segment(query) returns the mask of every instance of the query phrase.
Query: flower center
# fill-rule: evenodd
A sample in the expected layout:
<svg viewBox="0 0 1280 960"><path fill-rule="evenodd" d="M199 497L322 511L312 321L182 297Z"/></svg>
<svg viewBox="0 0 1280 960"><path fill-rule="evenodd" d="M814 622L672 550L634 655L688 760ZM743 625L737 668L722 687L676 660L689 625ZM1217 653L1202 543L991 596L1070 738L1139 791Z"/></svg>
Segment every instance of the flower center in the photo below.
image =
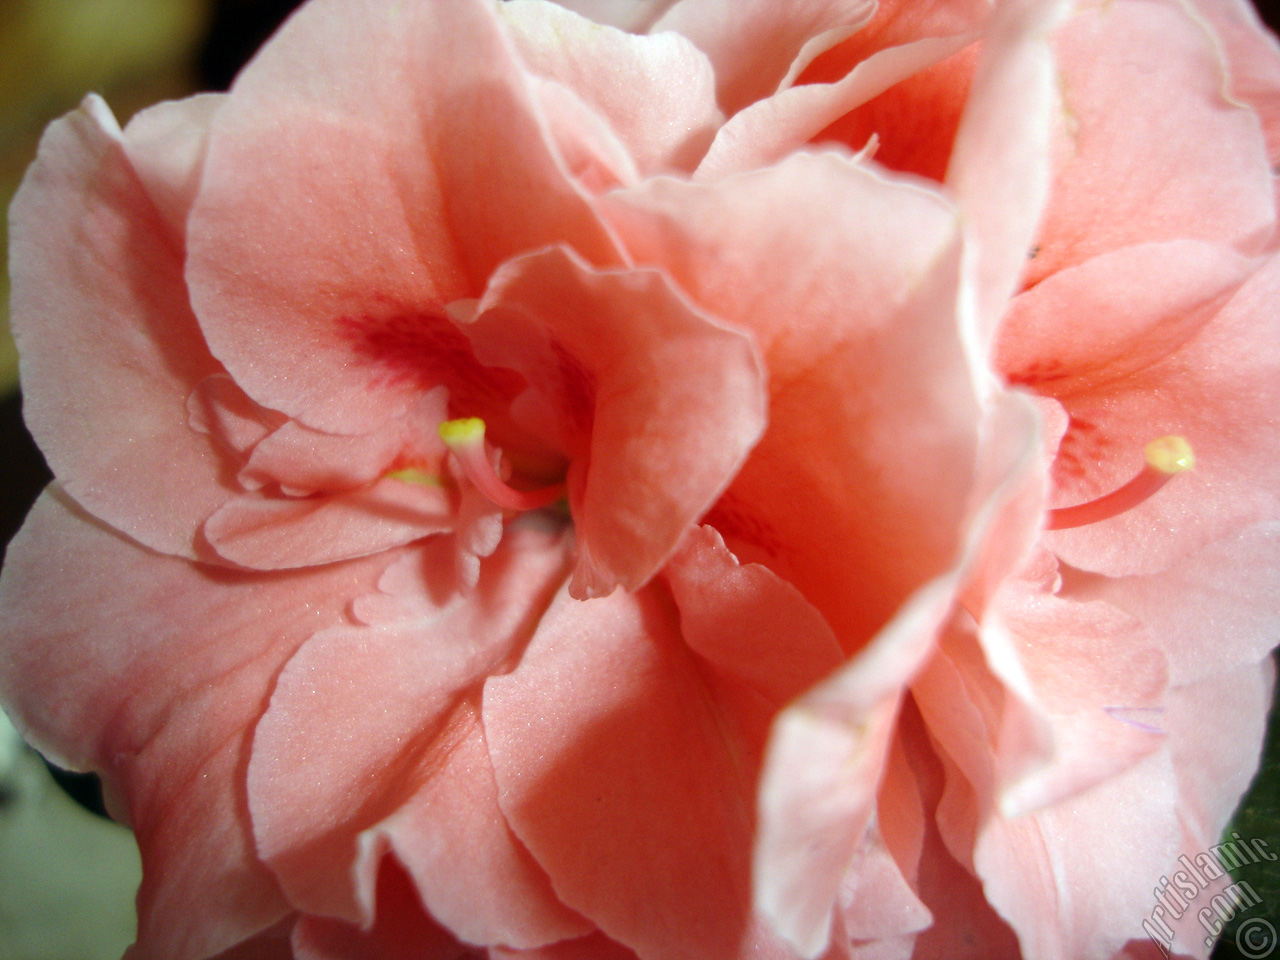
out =
<svg viewBox="0 0 1280 960"><path fill-rule="evenodd" d="M527 511L543 508L565 496L565 484L558 483L533 491L516 490L500 478L488 453L485 442L485 421L479 418L463 418L442 422L439 428L440 437L457 459L467 479L486 497L495 504L505 509Z"/></svg>
<svg viewBox="0 0 1280 960"><path fill-rule="evenodd" d="M1067 529L1094 523L1114 517L1137 506L1152 496L1174 476L1194 468L1194 456L1190 444L1181 436L1171 435L1154 440L1144 448L1145 465L1142 471L1130 481L1114 491L1089 502L1048 511L1047 530Z"/></svg>

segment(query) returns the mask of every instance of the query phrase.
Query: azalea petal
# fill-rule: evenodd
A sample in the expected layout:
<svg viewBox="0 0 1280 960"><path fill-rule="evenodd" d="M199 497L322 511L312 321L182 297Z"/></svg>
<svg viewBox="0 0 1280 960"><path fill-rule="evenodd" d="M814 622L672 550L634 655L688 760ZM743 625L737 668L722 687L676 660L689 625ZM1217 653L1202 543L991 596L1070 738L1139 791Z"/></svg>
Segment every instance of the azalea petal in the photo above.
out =
<svg viewBox="0 0 1280 960"><path fill-rule="evenodd" d="M674 31L689 38L708 55L715 70L720 104L727 116L779 89L790 76L824 49L847 36L871 16L875 5L867 0L814 0L802 3L780 4L766 0L684 0L673 5L651 28L653 32Z"/></svg>
<svg viewBox="0 0 1280 960"><path fill-rule="evenodd" d="M884 945L881 949L870 948L852 952L855 957L899 954L905 958L911 955L912 935L927 928L933 916L906 880L898 863L885 846L874 819L868 825L855 853L848 865L845 880L840 891L841 913L845 935L869 945Z"/></svg>
<svg viewBox="0 0 1280 960"><path fill-rule="evenodd" d="M830 664L834 649L830 633L797 593L762 568L739 568L710 532L699 533L667 569L672 595L658 585L579 603L562 594L552 605L516 669L485 682L483 717L502 807L516 833L547 871L559 896L613 938L647 958L708 959L775 954L781 945L751 924L747 854L752 830L754 779L765 726L777 707L770 699L813 679L786 674L786 663ZM786 644L762 645L764 623L786 622L788 610L796 615ZM700 588L713 572L721 587L704 598ZM679 632L687 617L692 624L687 647ZM771 609L767 620L752 624L753 613ZM767 681L771 668L780 679Z"/></svg>
<svg viewBox="0 0 1280 960"><path fill-rule="evenodd" d="M12 325L21 352L26 422L66 491L93 513L157 551L195 557L197 527L235 490L224 478L221 450L187 425L186 398L196 384L221 370L207 351L189 308L182 280L181 241L170 229L179 215L172 192L154 204L129 156L127 143L102 100L91 96L75 111L51 125L12 208ZM167 108L138 120L135 128L156 139L173 124L196 123L199 113ZM145 178L152 183L176 181L180 159L194 160L189 152L173 156L165 173L152 169Z"/></svg>
<svg viewBox="0 0 1280 960"><path fill-rule="evenodd" d="M1254 108L1262 125L1273 165L1280 162L1280 42L1262 21L1256 8L1246 0L1198 0L1194 7L1211 25L1225 48L1231 95Z"/></svg>
<svg viewBox="0 0 1280 960"><path fill-rule="evenodd" d="M1206 850L1217 841L1257 761L1274 672L1268 661L1183 690L1173 695L1168 717L1170 753L1161 753L1097 788L1033 816L991 825L980 840L974 859L992 900L1020 932L1027 960L1063 957L1106 960L1130 937L1139 938L1149 932L1140 923L1153 915L1165 878L1180 867L1174 857L1187 850ZM1203 930L1188 909L1180 926L1180 951L1202 958L1208 953ZM1179 796L1175 808L1152 808L1150 796ZM1200 894L1206 904L1216 891L1207 887ZM1053 919L1045 911L1046 899L1054 904ZM1225 741L1220 730L1234 730ZM1175 914L1163 913L1173 923Z"/></svg>
<svg viewBox="0 0 1280 960"><path fill-rule="evenodd" d="M470 705L458 715L449 732L451 746L414 797L365 837L384 838L407 867L426 907L455 935L468 942L533 948L591 932L593 927L558 901L546 875L513 835L499 808L497 790L477 709ZM465 872L450 868L465 862Z"/></svg>
<svg viewBox="0 0 1280 960"><path fill-rule="evenodd" d="M932 37L874 52L833 83L811 83L788 87L739 111L721 127L696 172L697 179L712 179L775 163L810 140L830 140L822 134L848 113L882 95L900 83L946 61L973 41L972 34L955 37ZM866 136L855 142L853 137L844 141L857 150L865 145ZM878 133L879 124L868 124L868 132ZM899 111L907 116L915 111Z"/></svg>
<svg viewBox="0 0 1280 960"><path fill-rule="evenodd" d="M996 600L980 633L991 663L1002 653L1005 659L1015 659L1026 684L1007 691L1006 697L1027 697L1023 708L1035 712L1051 738L1049 762L1011 783L1003 783L999 802L1007 816L1045 806L1111 778L1157 748L1164 735L1164 695L1168 677L1166 659L1141 622L1104 602L1068 602L1041 592L1012 586ZM1028 721L1010 703L999 733L1000 740L1024 741L1035 734L1017 733L1009 728ZM965 680L971 690L977 690L983 681L971 674ZM991 743L1000 766L1003 742ZM1000 772L1009 777L1015 764L1011 763ZM999 654L992 650L994 642L1005 648ZM999 702L999 695L992 695L988 702Z"/></svg>
<svg viewBox="0 0 1280 960"><path fill-rule="evenodd" d="M204 525L204 535L219 556L238 565L263 570L291 569L366 556L435 534L450 531L454 526L454 497L443 488L386 477L369 486L325 496L296 498L248 494L232 499L216 511Z"/></svg>
<svg viewBox="0 0 1280 960"><path fill-rule="evenodd" d="M1051 808L1013 821L994 818L981 828L973 859L989 900L1018 933L1025 960L1048 960L1069 957L1079 960L1108 960L1131 938L1143 936L1140 922L1152 909L1152 889L1163 868L1174 861L1180 837L1175 815L1154 809L1150 798L1176 795L1175 775L1167 754L1161 752L1098 786Z"/></svg>
<svg viewBox="0 0 1280 960"><path fill-rule="evenodd" d="M481 317L467 330L485 362L520 370L546 401L565 454L576 459L569 492L578 538L578 565L572 586L575 597L605 595L617 585L635 590L658 570L686 531L718 498L760 435L765 420L763 376L751 341L693 307L659 272L651 270L606 271L594 270L561 247L515 259L499 271L480 306Z"/></svg>
<svg viewBox="0 0 1280 960"><path fill-rule="evenodd" d="M906 690L932 656L923 680L938 669L937 640L959 594L978 593L977 585L1019 559L1036 528L1038 511L1027 513L1024 502L1037 460L1039 437L1025 403L1013 396L992 398L983 466L975 486L973 518L963 553L951 571L920 589L894 618L858 655L783 711L774 724L761 787L761 824L755 852L756 901L767 920L806 957L816 955L830 939L833 907L874 870L882 876L890 864L868 833L878 812L898 870L907 869L893 897L893 930L873 926L890 918L881 911L878 920L845 905L842 912L851 931L877 929L894 943L885 950L901 951L921 925L921 905L909 889L921 843L919 812L913 819L906 808L919 809L919 799L901 770L898 739ZM982 724L969 702L959 697L949 720L962 737Z"/></svg>
<svg viewBox="0 0 1280 960"><path fill-rule="evenodd" d="M951 605L953 583L941 582L920 593L858 657L786 709L774 724L760 790L760 831L754 862L757 907L777 931L806 959L819 955L830 941L832 910L874 811L880 771L884 768L904 690L932 648L938 630Z"/></svg>
<svg viewBox="0 0 1280 960"><path fill-rule="evenodd" d="M1172 682L1179 684L1191 683L1242 664L1255 664L1271 651L1280 632L1280 524L1264 523L1232 533L1155 575L1117 578L1075 574L1069 581L1072 596L1102 599L1139 617L1168 653Z"/></svg>
<svg viewBox="0 0 1280 960"><path fill-rule="evenodd" d="M1014 382L1059 399L1072 418L1054 465L1055 507L1085 502L1119 487L1140 472L1143 446L1166 433L1186 437L1196 454L1196 468L1141 505L1106 521L1047 534L1045 542L1063 560L1081 568L1113 575L1149 574L1175 563L1232 530L1275 514L1280 455L1274 435L1256 428L1280 405L1278 337L1266 331L1277 323L1271 305L1280 294L1280 259L1253 265L1225 249L1187 241L1127 248L1059 273L1018 298L1008 316L998 349L998 364ZM1071 339L1064 338L1059 319L1068 308L1076 319Z"/></svg>
<svg viewBox="0 0 1280 960"><path fill-rule="evenodd" d="M562 83L534 75L529 81L530 91L536 99L561 161L574 182L587 193L596 194L637 182L641 177L631 150L600 112L577 92Z"/></svg>
<svg viewBox="0 0 1280 960"><path fill-rule="evenodd" d="M1171 691L1161 719L1167 731L1163 748L1129 769L1046 809L1021 817L1008 818L994 811L987 788L949 761L949 781L938 816L949 846L963 856L971 850L973 867L982 879L988 899L1018 932L1025 960L1075 959L1109 960L1128 939L1146 936L1140 923L1151 915L1160 878L1175 868L1175 857L1190 845L1203 849L1215 842L1246 783L1261 740L1272 670L1252 667L1200 686ZM940 711L930 725L949 754L959 757L963 741L953 733L952 713ZM1241 734L1224 754L1220 730L1237 728ZM1151 796L1179 797L1176 804L1156 809L1149 802ZM1203 944L1183 944L1192 955L1204 957ZM1231 714L1221 718L1225 726L1214 725L1213 714ZM1184 838L1184 829L1193 823L1193 839Z"/></svg>
<svg viewBox="0 0 1280 960"><path fill-rule="evenodd" d="M128 123L124 132L124 146L133 168L157 211L165 221L172 236L185 239L186 220L197 192L209 130L213 117L226 98L224 94L201 94L180 100L163 102L136 114Z"/></svg>
<svg viewBox="0 0 1280 960"><path fill-rule="evenodd" d="M975 33L985 25L993 12L993 5L985 0L878 0L870 19L849 36L816 57L805 68L798 78L800 84L831 83L846 75L859 64L886 50L926 38L951 38Z"/></svg>
<svg viewBox="0 0 1280 960"><path fill-rule="evenodd" d="M673 32L641 37L596 24L555 5L531 0L511 0L499 7L522 59L532 72L567 86L608 120L610 128L624 141L642 176L669 170L691 170L723 120L715 101L715 78L709 61L690 41Z"/></svg>
<svg viewBox="0 0 1280 960"><path fill-rule="evenodd" d="M426 393L400 417L394 418L372 432L355 436L335 435L313 430L295 421L286 422L254 446L238 478L251 490L273 483L308 493L352 489L376 480L392 469L411 467L436 476L443 483L443 461L446 449L438 434L438 425L449 418L445 390L438 389Z"/></svg>
<svg viewBox="0 0 1280 960"><path fill-rule="evenodd" d="M880 780L875 817L848 870L840 892L838 917L846 929L872 941L862 946L869 956L910 957L916 934L932 925L932 913L918 897L921 859L927 831L920 788L907 760L901 736L895 732ZM883 944L883 951L873 950L876 943ZM852 956L861 960L861 952L854 950Z"/></svg>
<svg viewBox="0 0 1280 960"><path fill-rule="evenodd" d="M1272 179L1262 132L1252 110L1224 96L1224 68L1211 35L1175 0L1119 0L1102 6L1080 7L1055 34L1053 48L1063 93L1050 198L1039 233L1036 256L1028 266L1026 283L1033 283L1068 266L1132 243L1190 239L1235 246L1247 253L1271 236L1275 218ZM1180 91L1172 106L1167 91Z"/></svg>
<svg viewBox="0 0 1280 960"><path fill-rule="evenodd" d="M292 960L462 960L477 956L426 914L416 894L412 881L390 860L380 870L377 886L377 920L366 930L330 918L303 916L292 933Z"/></svg>
<svg viewBox="0 0 1280 960"><path fill-rule="evenodd" d="M489 950L489 960L638 960L635 953L598 932L588 936L529 950L518 950L494 947Z"/></svg>
<svg viewBox="0 0 1280 960"><path fill-rule="evenodd" d="M941 809L942 800L956 793L966 796L955 808L968 823L978 807L972 789L945 755L939 756L912 698L905 701L897 738L916 784L926 816L920 857L918 892L933 916L933 924L916 937L913 960L1024 960L1015 935L989 904L982 886L969 869L955 857L944 834L951 811Z"/></svg>
<svg viewBox="0 0 1280 960"><path fill-rule="evenodd" d="M1049 33L1070 6L1062 0L1007 0L997 8L985 32L981 54L947 167L946 180L976 241L969 249L974 279L975 345L981 357L988 356L995 328L1022 273L1048 197L1052 122L1058 105L1053 64L1048 45Z"/></svg>
<svg viewBox="0 0 1280 960"><path fill-rule="evenodd" d="M551 146L528 87L528 77L501 28L497 5L467 0L400 5L364 0L318 0L299 11L242 74L215 119L203 181L191 221L188 275L194 305L213 350L253 398L322 430L360 433L403 411L423 388L445 384L456 397L459 391L501 392L502 382L479 368L443 311L454 300L478 295L493 267L513 254L555 241L571 242L589 260L612 263L618 256Z"/></svg>
<svg viewBox="0 0 1280 960"><path fill-rule="evenodd" d="M665 577L681 614L681 629L689 647L712 664L720 674L739 680L777 708L784 705L843 660L841 647L829 626L796 589L760 565L742 564L727 550L720 535L711 527L703 526L690 530ZM780 637L787 637L787 654L780 658L777 650Z"/></svg>
<svg viewBox="0 0 1280 960"><path fill-rule="evenodd" d="M1201 958L1209 951L1201 909L1211 908L1212 900L1235 880L1224 868L1257 861L1256 851L1238 846L1238 834L1226 835L1225 830L1258 768L1275 687L1275 663L1270 656L1261 661L1226 671L1172 691L1169 710L1170 742L1178 783L1177 816L1183 833L1179 860L1164 864L1152 893L1167 890L1166 877L1174 888L1162 902L1164 920L1177 932L1178 948ZM1189 895L1185 884L1189 880L1197 894ZM1179 900L1190 900L1192 908L1184 910ZM1157 904L1152 904L1149 916L1154 917ZM1220 735L1223 730L1233 731L1228 738ZM1220 842L1229 844L1225 851L1218 849ZM1222 876L1213 876L1215 866Z"/></svg>
<svg viewBox="0 0 1280 960"><path fill-rule="evenodd" d="M101 770L110 795L134 828L142 854L145 874L139 896L139 942L130 955L138 960L199 960L224 950L277 922L288 910L272 878L255 854L242 789L250 729L264 708L275 672L301 642L318 629L344 621L347 599L372 587L388 558L314 569L304 576L248 576L152 554L88 518L55 490L43 496L8 551L0 593L5 702L31 742L64 767Z"/></svg>
<svg viewBox="0 0 1280 960"><path fill-rule="evenodd" d="M561 536L522 526L509 532L495 556L483 568L476 589L464 595L454 592L453 546L443 539L418 548L380 582L382 589L407 593L372 626L335 628L319 634L299 650L280 674L269 708L257 728L249 771L249 801L258 848L279 878L291 902L308 912L326 914L353 924L368 924L375 915L374 885L379 863L389 850L405 868L433 913L458 933L480 942L541 943L585 933L588 927L557 903L536 866L512 838L493 800L493 787L473 711L479 682L524 642L533 621L568 572ZM469 838L467 883L455 870L461 838Z"/></svg>
<svg viewBox="0 0 1280 960"><path fill-rule="evenodd" d="M1170 691L1167 722L1179 785L1179 818L1199 846L1216 845L1258 769L1275 685L1275 663L1269 655L1258 661L1222 671ZM1223 730L1231 730L1231 737L1222 737Z"/></svg>
<svg viewBox="0 0 1280 960"><path fill-rule="evenodd" d="M602 199L602 208L637 261L662 265L693 300L725 322L754 336L769 372L769 429L706 522L719 528L737 554L765 562L817 606L848 648L861 644L879 629L913 590L949 566L957 549L977 441L978 409L958 326L959 250L955 213L935 194L829 155L797 155L772 168L711 183L692 184L661 180Z"/></svg>
<svg viewBox="0 0 1280 960"><path fill-rule="evenodd" d="M288 422L284 415L266 409L253 402L226 373L218 373L201 380L187 397L186 404L188 422L192 430L209 436L224 449L233 455L232 462L241 463L262 439Z"/></svg>
<svg viewBox="0 0 1280 960"><path fill-rule="evenodd" d="M922 49L892 48L869 59L854 73L894 67L901 58L913 57L930 48L943 55L843 115L813 137L816 145L833 141L873 155L877 163L892 170L939 182L943 181L968 100L982 46L976 43L962 43L964 38L948 37L934 40Z"/></svg>

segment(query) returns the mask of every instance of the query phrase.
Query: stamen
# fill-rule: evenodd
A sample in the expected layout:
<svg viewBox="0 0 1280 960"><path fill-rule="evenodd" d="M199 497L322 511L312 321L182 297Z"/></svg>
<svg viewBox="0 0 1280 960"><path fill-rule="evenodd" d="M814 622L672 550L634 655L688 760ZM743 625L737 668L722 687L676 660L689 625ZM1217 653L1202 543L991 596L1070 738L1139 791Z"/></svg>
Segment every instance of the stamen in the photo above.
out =
<svg viewBox="0 0 1280 960"><path fill-rule="evenodd" d="M387 477L422 486L443 487L444 484L440 477L432 473L413 467L408 467L387 473Z"/></svg>
<svg viewBox="0 0 1280 960"><path fill-rule="evenodd" d="M1125 485L1095 500L1069 507L1049 510L1046 526L1048 530L1066 529L1094 523L1116 516L1137 506L1152 496L1174 476L1194 468L1194 456L1190 444L1181 436L1171 435L1154 440L1144 448L1145 465L1142 471Z"/></svg>
<svg viewBox="0 0 1280 960"><path fill-rule="evenodd" d="M525 511L543 508L566 495L563 483L532 491L522 491L512 488L499 477L488 456L484 440L485 424L481 418L463 418L442 422L438 430L441 438L457 458L466 476L479 491L495 504L506 509Z"/></svg>

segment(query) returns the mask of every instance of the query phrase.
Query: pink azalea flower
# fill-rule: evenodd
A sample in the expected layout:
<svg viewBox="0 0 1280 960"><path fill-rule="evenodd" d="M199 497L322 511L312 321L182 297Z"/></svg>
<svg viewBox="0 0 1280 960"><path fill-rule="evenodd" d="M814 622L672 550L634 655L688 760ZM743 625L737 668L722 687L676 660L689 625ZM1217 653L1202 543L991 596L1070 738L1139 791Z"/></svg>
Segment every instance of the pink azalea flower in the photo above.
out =
<svg viewBox="0 0 1280 960"><path fill-rule="evenodd" d="M97 99L51 127L14 209L14 317L24 356L28 419L58 477L12 548L3 583L4 695L30 739L64 765L101 771L115 812L135 828L145 863L137 957L194 958L252 948L304 957L415 955L721 957L790 953L751 912L750 863L759 757L774 713L832 669L950 556L961 536L976 452L978 404L956 317L962 280L958 215L941 196L840 156L797 157L698 201L721 254L687 252L693 274L639 263L642 237L623 243L621 222L665 196L651 175L688 168L723 117L711 60L686 38L603 30L555 6L457 1L414 5L336 0L307 6L242 75L231 93L152 108L121 130ZM774 67L848 16L835 7L826 20L797 22ZM655 102L685 111L679 127L634 107ZM722 537L772 564L740 565ZM569 515L538 508L564 494Z"/></svg>
<svg viewBox="0 0 1280 960"><path fill-rule="evenodd" d="M763 786L758 903L786 938L810 956L852 924L875 956L1113 957L1140 940L1204 957L1211 942L1191 909L1159 903L1161 878L1174 873L1178 857L1214 846L1255 766L1272 688L1277 578L1275 438L1253 428L1274 418L1278 403L1273 182L1277 48L1244 5L1206 2L1200 9L1124 2L1073 11L1051 29L1003 11L989 29L1011 43L941 50L946 58L828 123L820 137L879 138L877 158L904 171L945 179L974 218L975 342L1005 383L1032 396L1046 429L1041 468L1014 485L999 524L1052 506L1035 546L973 553L956 567L964 600L957 609L925 592L861 655L783 714L778 723ZM1196 468L1154 495L1156 470L1142 467L1145 444L1170 433L1194 450ZM1014 121L1044 133L1044 150L995 157L990 131ZM1008 196L1038 200L1039 220L1000 218L989 173L1000 168ZM868 889L893 889L897 908L869 914ZM984 95L1027 112L1001 120L986 109ZM1037 56L1055 72L1053 84L1028 83ZM849 78L880 57L907 56L902 45L859 61ZM808 95L828 106L850 79ZM921 114L939 118L925 139L913 136ZM1031 250L1024 269L1009 271L1009 251ZM1021 93L1002 87L1022 69ZM957 77L972 92L955 98ZM1000 290L1017 294L1005 310Z"/></svg>
<svg viewBox="0 0 1280 960"><path fill-rule="evenodd" d="M582 960L934 956L1112 957L1142 932L1152 886L1180 852L1211 844L1253 769L1268 697L1276 508L1266 436L1221 427L1245 403L1256 421L1274 410L1274 338L1258 328L1272 289L1274 49L1242 7L1125 1L1069 13L1055 0L984 4L629 2L313 0L261 52L229 93L152 107L121 129L97 98L52 126L14 206L12 268L28 422L58 477L11 548L0 587L0 695L29 739L60 764L101 772L113 812L134 828L145 863L135 958L267 957ZM1201 467L1141 504L1085 506L1085 527L1045 530L1130 477L1150 431L1186 435ZM1117 104L1124 71L1160 79ZM1215 618L1226 639L1193 628Z"/></svg>

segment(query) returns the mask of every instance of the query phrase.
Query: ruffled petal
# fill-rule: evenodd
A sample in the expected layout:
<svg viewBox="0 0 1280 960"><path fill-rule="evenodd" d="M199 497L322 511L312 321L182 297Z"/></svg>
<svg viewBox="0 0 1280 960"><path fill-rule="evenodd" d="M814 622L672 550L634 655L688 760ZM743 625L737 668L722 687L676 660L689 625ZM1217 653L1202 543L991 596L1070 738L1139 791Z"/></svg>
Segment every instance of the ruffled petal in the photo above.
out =
<svg viewBox="0 0 1280 960"><path fill-rule="evenodd" d="M796 674L794 663L828 670L836 654L830 631L796 592L760 567L738 567L711 531L699 532L665 572L671 593L659 582L638 592L579 602L562 594L548 610L517 668L487 680L482 714L502 807L515 832L547 871L559 896L616 940L645 957L697 960L776 955L780 945L750 922L748 850L754 819L754 784L764 732L781 699L817 677ZM768 624L791 622L787 645L763 643ZM710 579L719 586L703 593Z"/></svg>
<svg viewBox="0 0 1280 960"><path fill-rule="evenodd" d="M394 418L370 433L353 436L328 434L305 427L295 420L282 425L254 446L237 478L250 490L276 483L289 492L308 494L353 489L377 480L393 469L410 468L444 482L443 463L446 449L438 434L438 425L449 418L445 390L439 389L426 392L404 415Z"/></svg>
<svg viewBox="0 0 1280 960"><path fill-rule="evenodd" d="M64 490L93 513L155 550L190 557L197 555L196 529L233 492L219 448L187 425L186 398L195 386L221 369L208 352L190 310L182 280L182 243L172 229L181 218L180 183L199 150L185 148L168 156L164 167L135 168L129 150L144 156L170 133L190 146L207 114L202 108L161 107L140 116L129 129L140 137L135 143L122 134L102 100L91 96L75 111L51 125L12 207L12 326L21 352L25 419ZM148 184L161 194L154 202Z"/></svg>
<svg viewBox="0 0 1280 960"><path fill-rule="evenodd" d="M789 707L774 724L760 790L760 834L755 853L756 904L765 918L806 959L819 955L830 942L832 911L874 813L880 772L884 769L906 686L927 658L953 599L953 583L941 582L920 593L858 657Z"/></svg>
<svg viewBox="0 0 1280 960"><path fill-rule="evenodd" d="M135 172L172 236L185 243L186 221L196 194L203 165L209 130L213 117L226 98L224 94L200 94L186 99L163 102L136 114L128 123L124 132L124 147Z"/></svg>
<svg viewBox="0 0 1280 960"><path fill-rule="evenodd" d="M751 341L692 306L658 270L602 271L592 269L562 247L518 258L501 269L480 305L481 317L467 329L484 361L519 370L533 386L544 412L529 425L555 431L547 438L572 459L569 494L577 531L578 561L572 588L576 597L605 595L617 585L634 590L648 580L671 554L684 533L720 496L764 429L766 396L763 374Z"/></svg>
<svg viewBox="0 0 1280 960"><path fill-rule="evenodd" d="M913 935L923 926L920 902L913 892L922 837L920 798L903 766L900 738L909 688L930 659L937 664L937 641L960 595L982 596L986 578L1000 579L1021 559L1036 529L1039 510L1027 511L1028 490L1034 495L1039 435L1023 401L1009 395L991 406L981 474L974 490L975 507L964 550L952 569L917 592L889 624L861 652L785 709L773 725L760 793L760 828L755 851L756 902L767 921L806 958L817 955L831 939L833 910L851 931L879 930L891 955L909 948ZM872 917L846 898L877 874L882 878L892 865L899 871L891 912ZM961 698L951 713L952 732L977 728L971 705ZM883 831L883 851L874 839L877 820Z"/></svg>
<svg viewBox="0 0 1280 960"><path fill-rule="evenodd" d="M215 119L203 181L192 215L187 273L193 303L213 351L254 399L324 431L363 432L404 410L424 388L445 384L452 395L502 393L505 382L477 365L443 309L456 299L478 296L495 266L514 254L553 242L568 242L592 262L616 262L616 252L555 152L528 87L529 76L501 28L497 5L469 0L400 5L363 0L318 0L299 11L243 73Z"/></svg>
<svg viewBox="0 0 1280 960"><path fill-rule="evenodd" d="M204 525L203 534L220 557L242 566L266 571L310 566L370 555L455 528L455 497L441 486L427 485L386 477L366 487L315 498L298 498L249 494L236 497L217 510Z"/></svg>
<svg viewBox="0 0 1280 960"><path fill-rule="evenodd" d="M245 806L243 780L250 735L282 662L314 631L344 621L348 598L371 589L389 558L325 567L301 576L243 575L153 554L94 522L56 491L44 494L9 550L0 589L4 701L30 741L63 767L100 770L114 808L132 824L142 852L144 877L139 896L139 939L130 956L139 960L202 960L274 924L289 911L275 883L256 855Z"/></svg>
<svg viewBox="0 0 1280 960"><path fill-rule="evenodd" d="M1228 99L1225 68L1211 34L1177 0L1120 0L1100 6L1082 7L1055 33L1053 48L1061 76L1062 101L1050 198L1025 280L1031 284L1063 268L1132 243L1190 239L1233 246L1249 254L1272 235L1275 220L1272 177L1261 128L1251 108Z"/></svg>
<svg viewBox="0 0 1280 960"><path fill-rule="evenodd" d="M995 817L982 826L974 854L974 869L982 879L987 897L1018 934L1025 960L1109 960L1129 939L1142 936L1141 921L1152 908L1153 888L1164 868L1174 861L1180 839L1176 816L1153 805L1150 798L1176 796L1176 781L1170 758L1162 752L1076 797L1041 812L1010 821Z"/></svg>
<svg viewBox="0 0 1280 960"><path fill-rule="evenodd" d="M355 611L372 626L335 628L318 634L296 653L279 676L270 706L257 728L249 771L249 802L258 847L296 907L360 926L375 918L375 878L384 856L391 852L413 880L428 908L457 933L474 941L534 945L585 933L589 928L556 901L540 871L510 835L495 802L492 780L474 712L479 682L522 645L550 595L568 575L562 536L521 526L510 531L471 592L456 593L452 545L443 538L412 551L380 581L381 597L401 597L375 606L360 602ZM458 843L468 837L467 872L458 873Z"/></svg>
<svg viewBox="0 0 1280 960"><path fill-rule="evenodd" d="M739 111L722 126L696 170L697 179L712 179L772 164L812 140L843 142L856 150L868 145L870 136L874 135L873 147L881 144L882 125L860 117L853 136L835 136L846 131L845 116L894 89L899 84L948 61L973 42L972 34L955 37L931 37L877 51L851 68L843 77L830 83L810 83L788 87ZM897 110L899 117L915 112Z"/></svg>
<svg viewBox="0 0 1280 960"><path fill-rule="evenodd" d="M720 104L728 117L749 104L774 93L823 50L848 36L873 15L874 3L863 0L820 0L808 3L787 4L766 0L683 0L670 8L652 27L653 32L674 31L689 38L708 55L714 67Z"/></svg>
<svg viewBox="0 0 1280 960"><path fill-rule="evenodd" d="M1058 95L1048 41L1050 32L1069 7L1063 0L1007 0L996 8L983 37L982 50L946 169L946 184L952 191L974 241L969 250L973 280L974 339L982 357L988 357L996 327L1023 272L1049 194L1051 133Z"/></svg>
<svg viewBox="0 0 1280 960"><path fill-rule="evenodd" d="M996 817L980 828L973 860L991 901L1018 931L1026 960L1108 960L1129 940L1151 935L1157 917L1179 931L1178 951L1203 959L1211 943L1186 900L1204 906L1229 880L1202 874L1204 883L1185 875L1199 890L1194 897L1183 897L1165 881L1186 866L1177 857L1199 858L1215 845L1257 762L1274 673L1269 660L1171 693L1167 714L1167 749L1089 791L1039 813L1009 821ZM1152 805L1151 797L1172 797L1175 803Z"/></svg>
<svg viewBox="0 0 1280 960"><path fill-rule="evenodd" d="M831 155L797 155L770 169L700 185L661 180L603 199L604 211L637 261L661 265L704 310L754 336L769 372L769 429L708 519L741 557L766 563L817 605L848 649L865 642L918 586L948 567L955 554L973 478L979 411L957 320L960 254L955 213L938 195Z"/></svg>
<svg viewBox="0 0 1280 960"><path fill-rule="evenodd" d="M999 803L1006 814L1036 809L1080 792L1115 776L1158 748L1165 734L1164 707L1168 673L1166 657L1141 622L1106 603L1066 601L1014 582L996 599L979 633L987 663L1006 685L1003 697L998 693L978 694L984 680L970 669L964 681L972 697L984 707L1004 701L1006 714L989 726L998 738L988 745L998 769ZM1028 760L1024 745L1045 736L1047 751L1036 767L1017 769ZM1017 756L1005 755L1011 743Z"/></svg>
<svg viewBox="0 0 1280 960"><path fill-rule="evenodd" d="M1223 44L1231 94L1254 109L1262 126L1273 166L1280 162L1280 44L1269 28L1264 25L1255 6L1245 0L1197 0L1194 7L1209 23Z"/></svg>
<svg viewBox="0 0 1280 960"><path fill-rule="evenodd" d="M528 0L512 0L499 8L525 64L535 73L568 87L599 113L628 148L639 175L648 176L668 170L689 171L703 154L722 118L715 99L715 78L707 58L687 39L671 31L647 37L601 27L556 5Z"/></svg>

